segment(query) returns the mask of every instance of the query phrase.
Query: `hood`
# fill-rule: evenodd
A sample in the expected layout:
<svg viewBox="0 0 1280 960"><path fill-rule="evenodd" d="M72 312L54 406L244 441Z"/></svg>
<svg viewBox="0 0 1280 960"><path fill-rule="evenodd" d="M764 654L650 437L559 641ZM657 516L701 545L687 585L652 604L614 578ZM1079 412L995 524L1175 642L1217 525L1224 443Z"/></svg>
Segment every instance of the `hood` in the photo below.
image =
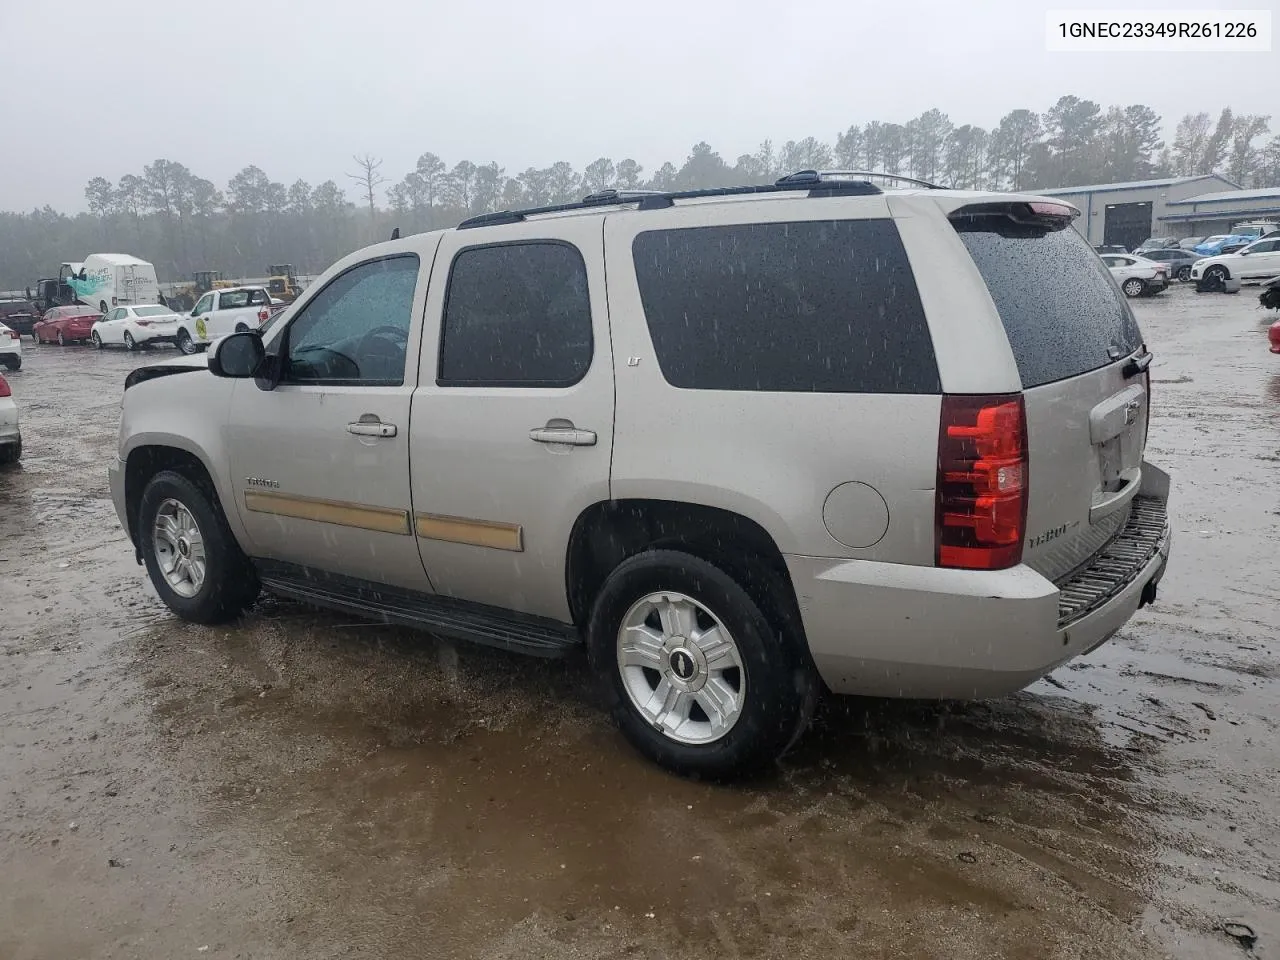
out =
<svg viewBox="0 0 1280 960"><path fill-rule="evenodd" d="M205 352L186 356L180 356L137 368L127 375L125 382L125 391L137 384L167 376L204 370L208 369L208 360Z"/></svg>

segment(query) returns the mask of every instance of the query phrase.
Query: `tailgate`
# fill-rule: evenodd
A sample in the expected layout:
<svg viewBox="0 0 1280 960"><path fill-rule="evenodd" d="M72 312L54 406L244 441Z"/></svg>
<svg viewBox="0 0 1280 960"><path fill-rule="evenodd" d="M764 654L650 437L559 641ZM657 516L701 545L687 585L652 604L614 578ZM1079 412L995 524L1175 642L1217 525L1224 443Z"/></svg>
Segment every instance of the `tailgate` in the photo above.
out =
<svg viewBox="0 0 1280 960"><path fill-rule="evenodd" d="M1141 466L1146 437L1147 401L1146 376L1139 374L1126 379L1123 361L1083 375L1029 389L1024 392L1027 422L1030 484L1023 561L1051 580L1061 579L1090 558L1121 530L1128 518L1130 504L1141 483Z"/></svg>
<svg viewBox="0 0 1280 960"><path fill-rule="evenodd" d="M992 214L963 216L960 210L951 219L986 284L1007 335L1023 385L1029 454L1027 519L1022 561L1053 581L1060 581L1085 563L1123 529L1140 484L1147 423L1148 380L1144 367L1149 360L1138 325L1109 271L1080 234L1070 226L1030 223Z"/></svg>

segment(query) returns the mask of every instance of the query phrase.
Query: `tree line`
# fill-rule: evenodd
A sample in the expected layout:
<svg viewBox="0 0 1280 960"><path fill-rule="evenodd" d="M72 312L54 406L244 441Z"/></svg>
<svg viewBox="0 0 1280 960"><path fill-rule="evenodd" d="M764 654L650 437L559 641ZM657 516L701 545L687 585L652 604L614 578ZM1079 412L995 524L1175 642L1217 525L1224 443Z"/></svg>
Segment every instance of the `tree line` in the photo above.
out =
<svg viewBox="0 0 1280 960"><path fill-rule="evenodd" d="M434 153L422 153L413 168L393 183L381 172L382 161L368 154L353 158L353 171L315 186L300 179L287 186L251 164L220 188L180 163L161 158L115 181L95 176L84 189L88 212L68 216L47 206L25 213L0 213L0 288L17 289L56 272L59 263L99 251L130 252L154 263L162 280L186 279L197 269L221 269L229 276L261 276L269 263L292 261L302 273L316 272L362 244L387 237L393 225L405 234L454 225L465 217L503 209L567 202L609 188L675 190L764 183L801 169L868 169L915 177L958 188L1010 190L1041 189L1218 172L1245 187L1280 185L1280 135L1269 138L1269 116L1201 113L1182 117L1169 144L1162 138L1163 119L1147 105L1108 106L1065 95L1043 113L1021 108L1008 113L990 130L970 124L956 125L947 114L933 108L902 124L878 121L852 125L828 141L813 137L777 144L770 140L729 162L704 141L694 145L682 164L666 162L650 172L633 159L598 158L579 171L567 161L511 173L497 163L462 160L451 165Z"/></svg>

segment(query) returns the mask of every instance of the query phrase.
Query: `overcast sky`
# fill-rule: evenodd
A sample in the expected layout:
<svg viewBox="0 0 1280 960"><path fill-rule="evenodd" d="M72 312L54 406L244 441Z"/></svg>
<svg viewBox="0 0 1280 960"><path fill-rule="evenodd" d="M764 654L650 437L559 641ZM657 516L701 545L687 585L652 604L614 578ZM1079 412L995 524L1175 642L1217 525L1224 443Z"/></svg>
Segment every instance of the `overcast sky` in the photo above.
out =
<svg viewBox="0 0 1280 960"><path fill-rule="evenodd" d="M901 123L936 105L955 121L989 127L1013 107L1042 111L1067 92L1107 104L1145 102L1165 117L1169 135L1181 114L1230 106L1239 113L1280 113L1280 53L1046 53L1043 14L1051 8L1276 9L1277 0L1049 3L1036 0L896 0L787 3L750 0L556 0L453 2L211 0L0 0L0 35L6 39L0 86L0 209L84 209L83 186L95 174L114 180L159 157L178 161L219 185L251 162L282 182L336 180L353 195L351 154L368 151L384 159L383 172L394 182L428 149L448 162L496 160L510 174L563 159L579 168L599 156L635 158L650 172L667 159L680 165L692 144L705 139L730 162L768 136L777 143L810 135L829 141L850 124L876 119Z"/></svg>

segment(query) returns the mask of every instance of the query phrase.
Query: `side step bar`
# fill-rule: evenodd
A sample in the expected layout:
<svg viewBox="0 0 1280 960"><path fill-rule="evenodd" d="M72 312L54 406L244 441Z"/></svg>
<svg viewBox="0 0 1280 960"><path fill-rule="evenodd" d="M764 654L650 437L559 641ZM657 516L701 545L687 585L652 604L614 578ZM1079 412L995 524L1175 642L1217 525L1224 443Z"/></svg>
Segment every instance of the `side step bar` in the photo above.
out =
<svg viewBox="0 0 1280 960"><path fill-rule="evenodd" d="M253 560L265 591L307 604L349 613L370 620L417 628L446 637L545 658L559 658L584 645L576 627L543 617L528 616L486 605L420 593L275 561Z"/></svg>

